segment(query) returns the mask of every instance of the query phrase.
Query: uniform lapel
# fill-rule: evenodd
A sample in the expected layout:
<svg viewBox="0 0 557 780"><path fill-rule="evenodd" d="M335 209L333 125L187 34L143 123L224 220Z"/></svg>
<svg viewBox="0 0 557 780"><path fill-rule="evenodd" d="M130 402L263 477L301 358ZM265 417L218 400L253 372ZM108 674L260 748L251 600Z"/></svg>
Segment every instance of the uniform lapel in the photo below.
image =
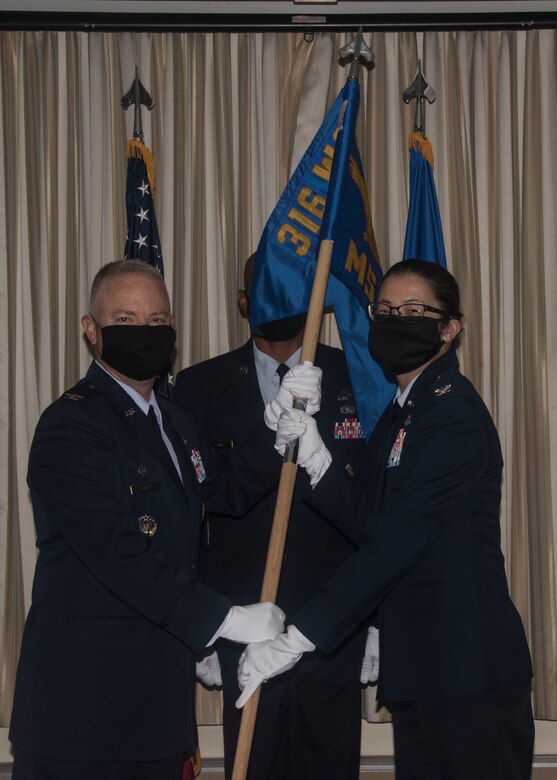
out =
<svg viewBox="0 0 557 780"><path fill-rule="evenodd" d="M159 443L154 436L161 436L153 427L151 422L141 409L135 404L131 398L109 374L93 362L88 371L86 377L90 384L105 396L115 411L123 426L131 437L130 446L134 446L133 442L138 441L157 460L179 488L183 490L182 483L162 438Z"/></svg>

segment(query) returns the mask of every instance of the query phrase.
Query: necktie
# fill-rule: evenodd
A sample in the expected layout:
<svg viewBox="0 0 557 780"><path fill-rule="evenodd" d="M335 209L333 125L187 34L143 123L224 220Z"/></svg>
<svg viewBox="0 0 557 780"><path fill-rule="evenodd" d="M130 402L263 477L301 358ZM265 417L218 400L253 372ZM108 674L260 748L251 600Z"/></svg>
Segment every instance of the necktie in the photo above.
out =
<svg viewBox="0 0 557 780"><path fill-rule="evenodd" d="M279 379L279 386L282 382L282 380L287 372L288 372L289 368L286 364L282 363L281 363L277 366L276 371L277 375L278 373Z"/></svg>
<svg viewBox="0 0 557 780"><path fill-rule="evenodd" d="M158 419L153 405L151 403L147 416L152 428L153 434L151 438L155 453L160 461L164 464L167 469L170 468L172 474L176 472L176 468L163 438Z"/></svg>
<svg viewBox="0 0 557 780"><path fill-rule="evenodd" d="M164 442L159 424L153 405L150 405L147 416L151 424L154 434L153 441L155 445L157 454L159 458L164 459L165 453L168 454L166 446Z"/></svg>
<svg viewBox="0 0 557 780"><path fill-rule="evenodd" d="M397 399L392 404L392 419L394 423L401 415L402 413L402 408Z"/></svg>

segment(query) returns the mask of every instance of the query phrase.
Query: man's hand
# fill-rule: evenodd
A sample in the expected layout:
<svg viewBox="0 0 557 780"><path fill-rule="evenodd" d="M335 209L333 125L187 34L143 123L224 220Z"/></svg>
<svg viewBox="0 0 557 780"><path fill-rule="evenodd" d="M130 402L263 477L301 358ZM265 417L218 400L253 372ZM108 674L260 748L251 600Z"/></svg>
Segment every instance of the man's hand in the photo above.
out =
<svg viewBox="0 0 557 780"><path fill-rule="evenodd" d="M196 662L196 676L199 681L209 688L216 687L222 687L223 683L222 680L220 664L217 652L215 651L204 655L201 659Z"/></svg>
<svg viewBox="0 0 557 780"><path fill-rule="evenodd" d="M305 412L312 415L319 411L321 398L321 388L322 370L314 366L309 360L303 363L293 366L285 375L279 388L276 398L267 405L265 411L265 423L272 430L276 430L278 418L282 410L292 408L295 398L305 400Z"/></svg>
<svg viewBox="0 0 557 780"><path fill-rule="evenodd" d="M252 642L261 642L272 639L284 630L285 615L279 607L269 602L265 602L244 606L233 606L228 614L226 621L220 633L220 637L244 644Z"/></svg>
<svg viewBox="0 0 557 780"><path fill-rule="evenodd" d="M273 677L294 667L304 652L310 652L315 650L315 645L296 629L292 624L285 633L270 641L249 644L239 659L238 678L239 687L243 692L236 702L236 707L241 708L256 690L260 684Z"/></svg>
<svg viewBox="0 0 557 780"><path fill-rule="evenodd" d="M365 650L361 670L360 682L364 685L376 682L379 675L379 630L371 625L368 630L368 636L366 642Z"/></svg>
<svg viewBox="0 0 557 780"><path fill-rule="evenodd" d="M294 409L287 409L280 416L277 426L277 433L275 441L275 447L282 456L288 444L292 441L298 439L299 445L297 461L300 466L305 469L311 479L311 485L315 486L329 467L332 460L331 454L325 446L317 428L317 424L313 417L304 412Z"/></svg>

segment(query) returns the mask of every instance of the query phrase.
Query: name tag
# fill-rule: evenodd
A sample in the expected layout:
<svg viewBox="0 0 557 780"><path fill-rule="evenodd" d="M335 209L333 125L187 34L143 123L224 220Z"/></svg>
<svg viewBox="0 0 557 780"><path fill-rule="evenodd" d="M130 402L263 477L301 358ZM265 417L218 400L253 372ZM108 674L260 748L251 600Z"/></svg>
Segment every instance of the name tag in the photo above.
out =
<svg viewBox="0 0 557 780"><path fill-rule="evenodd" d="M230 441L212 441L211 444L215 449L232 449L234 445L232 440L228 440Z"/></svg>
<svg viewBox="0 0 557 780"><path fill-rule="evenodd" d="M153 492L161 490L161 485L160 481L153 481L153 482L130 485L130 492L132 495L136 495Z"/></svg>

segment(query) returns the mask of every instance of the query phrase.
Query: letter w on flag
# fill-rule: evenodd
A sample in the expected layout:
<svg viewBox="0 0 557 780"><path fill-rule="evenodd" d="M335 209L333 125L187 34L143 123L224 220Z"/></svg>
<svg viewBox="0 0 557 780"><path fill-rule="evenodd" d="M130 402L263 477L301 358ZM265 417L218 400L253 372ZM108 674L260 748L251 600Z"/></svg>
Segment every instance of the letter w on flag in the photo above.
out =
<svg viewBox="0 0 557 780"><path fill-rule="evenodd" d="M320 243L329 238L334 244L325 304L333 307L348 366L363 435L367 438L385 407L394 395L394 388L369 354L367 306L373 299L382 274L378 261L370 209L360 156L355 140L355 126L359 103L359 83L351 78L342 89L287 185L266 225L257 250L250 300L250 324L254 333L264 323L307 312Z"/></svg>

